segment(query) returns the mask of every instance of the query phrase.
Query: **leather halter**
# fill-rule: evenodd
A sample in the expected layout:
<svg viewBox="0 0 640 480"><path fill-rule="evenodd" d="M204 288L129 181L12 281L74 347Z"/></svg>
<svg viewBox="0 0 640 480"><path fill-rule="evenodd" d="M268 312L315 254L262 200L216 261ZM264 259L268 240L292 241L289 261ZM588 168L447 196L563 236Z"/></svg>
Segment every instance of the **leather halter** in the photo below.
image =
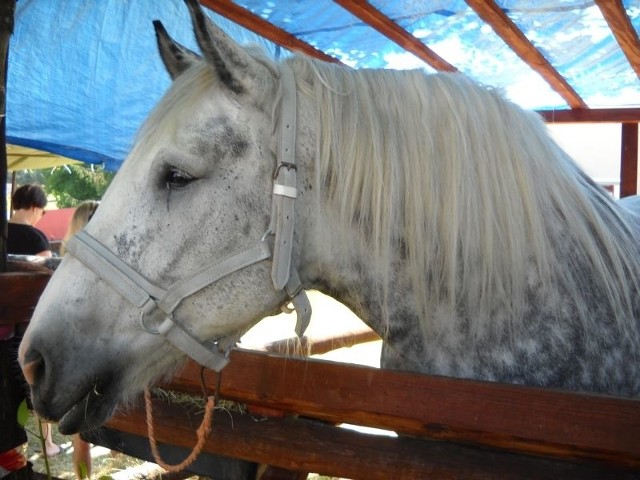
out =
<svg viewBox="0 0 640 480"><path fill-rule="evenodd" d="M292 303L297 313L296 333L301 337L309 324L311 307L296 270L292 265L292 256L294 221L294 202L297 195L295 158L296 124L296 88L294 74L287 65L281 64L280 68L281 118L277 157L278 161L274 175L271 222L268 230L255 246L214 262L187 278L180 280L165 288L149 280L114 254L109 248L82 229L67 243L66 250L80 261L140 310L141 326L147 332L161 335L174 346L200 364L217 371L221 370L229 361L228 354L243 332L209 341L199 340L174 318L173 313L181 301L232 273L264 260L272 259L272 283L276 291L285 291L288 299L282 307L283 311L291 311L287 304ZM145 318L160 316L155 329L148 328ZM272 254L266 238L274 234L274 249Z"/></svg>

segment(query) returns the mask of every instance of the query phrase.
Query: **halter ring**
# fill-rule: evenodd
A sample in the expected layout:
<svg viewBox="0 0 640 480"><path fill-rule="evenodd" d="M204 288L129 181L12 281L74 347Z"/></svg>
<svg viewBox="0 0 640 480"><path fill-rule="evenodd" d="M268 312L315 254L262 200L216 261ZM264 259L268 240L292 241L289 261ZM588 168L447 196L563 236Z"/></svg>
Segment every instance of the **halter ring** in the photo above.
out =
<svg viewBox="0 0 640 480"><path fill-rule="evenodd" d="M141 326L143 330L150 334L155 335L159 335L160 333L157 329L153 329L153 330L146 326L145 322L144 324L145 311L141 309L140 314L140 319L139 321Z"/></svg>

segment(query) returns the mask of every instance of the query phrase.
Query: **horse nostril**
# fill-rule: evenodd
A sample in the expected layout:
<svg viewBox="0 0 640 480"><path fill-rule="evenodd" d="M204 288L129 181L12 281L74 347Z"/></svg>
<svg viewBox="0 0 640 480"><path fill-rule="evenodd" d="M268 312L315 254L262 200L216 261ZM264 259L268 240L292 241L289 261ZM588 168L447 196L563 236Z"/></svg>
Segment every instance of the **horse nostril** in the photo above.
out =
<svg viewBox="0 0 640 480"><path fill-rule="evenodd" d="M45 369L45 358L36 350L30 348L21 359L22 368L24 376L29 385L34 386L38 379L44 375Z"/></svg>

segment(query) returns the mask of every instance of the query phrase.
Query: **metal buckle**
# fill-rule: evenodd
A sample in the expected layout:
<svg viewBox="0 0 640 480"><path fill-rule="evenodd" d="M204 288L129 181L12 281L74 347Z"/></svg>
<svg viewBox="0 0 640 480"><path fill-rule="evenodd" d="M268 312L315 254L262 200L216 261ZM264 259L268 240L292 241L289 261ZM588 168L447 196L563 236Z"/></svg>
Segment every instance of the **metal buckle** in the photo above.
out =
<svg viewBox="0 0 640 480"><path fill-rule="evenodd" d="M274 235L274 233L271 228L268 228L265 232L261 238L261 242L265 242L268 236L270 235Z"/></svg>
<svg viewBox="0 0 640 480"><path fill-rule="evenodd" d="M284 167L288 170L292 170L297 171L297 165L289 162L279 162L277 166L273 176L273 180L277 179L280 169Z"/></svg>

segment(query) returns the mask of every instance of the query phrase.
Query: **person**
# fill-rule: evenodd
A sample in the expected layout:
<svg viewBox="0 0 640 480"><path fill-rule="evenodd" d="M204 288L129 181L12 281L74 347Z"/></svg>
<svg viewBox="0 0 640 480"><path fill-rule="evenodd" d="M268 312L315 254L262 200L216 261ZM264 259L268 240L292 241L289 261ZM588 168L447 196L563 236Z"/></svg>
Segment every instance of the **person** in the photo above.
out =
<svg viewBox="0 0 640 480"><path fill-rule="evenodd" d="M7 254L33 255L51 258L52 254L48 240L44 233L33 226L40 220L45 213L45 208L48 202L46 194L42 187L36 184L26 184L16 189L12 197L12 207L15 213L10 217L7 227ZM46 456L51 457L61 452L61 448L52 441L52 424L42 423ZM0 333L5 341L15 337L19 341L20 335L11 329Z"/></svg>
<svg viewBox="0 0 640 480"><path fill-rule="evenodd" d="M73 438L73 465L75 474L78 479L91 478L91 463L90 444L82 439L79 434L75 434ZM63 256L66 247L66 243L80 230L85 226L92 217L100 203L96 201L85 201L77 207L72 217L70 224L63 240L60 252Z"/></svg>
<svg viewBox="0 0 640 480"><path fill-rule="evenodd" d="M26 393L21 381L16 380L19 376L19 367L17 361L17 351L20 341L13 336L13 329L9 332L0 332L0 474L0 478L22 478L28 475L31 469L24 454L23 447L28 440L25 430L18 420L18 410L25 399Z"/></svg>
<svg viewBox="0 0 640 480"><path fill-rule="evenodd" d="M11 254L32 255L51 257L52 253L47 238L44 233L33 226L40 220L45 213L45 208L48 202L45 192L38 184L27 184L16 189L12 197L12 207L15 211L8 222L7 253Z"/></svg>
<svg viewBox="0 0 640 480"><path fill-rule="evenodd" d="M98 201L87 200L81 203L75 210L66 233L63 239L60 254L64 256L66 242L85 226L92 217L99 205Z"/></svg>

